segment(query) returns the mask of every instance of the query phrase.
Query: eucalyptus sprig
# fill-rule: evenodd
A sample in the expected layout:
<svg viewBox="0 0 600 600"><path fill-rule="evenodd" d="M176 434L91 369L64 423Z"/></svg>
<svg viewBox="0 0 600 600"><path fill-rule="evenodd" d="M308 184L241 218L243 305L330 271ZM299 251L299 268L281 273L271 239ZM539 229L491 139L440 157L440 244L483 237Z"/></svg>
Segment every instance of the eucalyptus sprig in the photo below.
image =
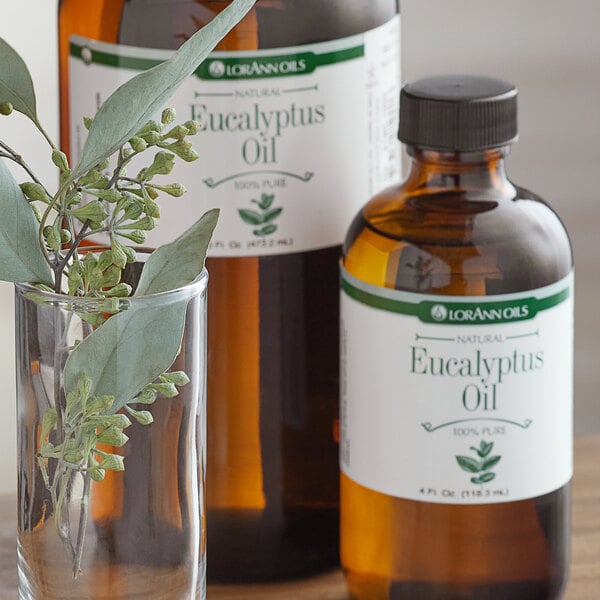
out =
<svg viewBox="0 0 600 600"><path fill-rule="evenodd" d="M125 431L133 419L144 425L152 424L152 414L138 405L150 405L160 397L174 397L189 380L184 372L170 370L181 348L186 304L178 301L166 308L141 310L127 300L133 289L121 279L126 265L136 261L136 252L128 243L141 244L160 218L159 196L166 195L176 198L186 192L179 182L163 181L178 160L191 162L199 158L189 139L201 130L197 121L176 124L173 109L160 110L176 89L190 76L223 36L250 10L255 0L235 0L185 43L170 59L130 80L109 96L96 115L85 120L88 133L78 164L72 165L38 121L34 84L24 61L13 48L0 38L0 118L16 111L26 115L50 146L49 157L58 171L58 189L50 191L19 152L0 139L0 279L28 283L42 290L65 295L79 318L86 323L87 334L68 349L62 374L55 368L53 393L47 398L49 407L42 416L36 460L51 500L56 530L72 561L74 578L80 573L92 481L101 482L106 472L126 469L122 456L98 447L102 443L118 449L129 441ZM213 209L172 242L156 250L147 261L134 295L147 295L174 290L195 280L203 270L205 255L219 212ZM77 534L72 532L66 503L77 477L84 478ZM103 253L85 252L81 244L102 234L110 240ZM29 178L18 185L2 159L18 164ZM62 325L56 305L55 338L59 344ZM132 172L134 162L146 165ZM76 308L84 298L86 309Z"/></svg>

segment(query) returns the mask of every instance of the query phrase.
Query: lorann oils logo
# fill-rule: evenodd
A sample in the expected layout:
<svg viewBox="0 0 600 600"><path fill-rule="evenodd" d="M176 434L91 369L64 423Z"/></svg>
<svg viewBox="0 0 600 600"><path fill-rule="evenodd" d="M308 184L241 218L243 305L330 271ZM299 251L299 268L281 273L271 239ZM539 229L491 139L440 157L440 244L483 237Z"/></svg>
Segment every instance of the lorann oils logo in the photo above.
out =
<svg viewBox="0 0 600 600"><path fill-rule="evenodd" d="M513 304L505 306L497 306L488 308L480 306L464 306L454 307L441 304L434 304L430 310L431 319L436 322L457 323L466 323L471 322L484 323L503 322L526 319L530 316L530 308L527 302L520 304Z"/></svg>
<svg viewBox="0 0 600 600"><path fill-rule="evenodd" d="M282 57L274 57L270 61L268 57L261 57L260 59L254 58L245 59L239 58L228 60L222 60L216 59L209 62L208 71L211 76L216 79L227 78L227 79L246 78L273 77L306 73L308 69L307 60L304 58Z"/></svg>

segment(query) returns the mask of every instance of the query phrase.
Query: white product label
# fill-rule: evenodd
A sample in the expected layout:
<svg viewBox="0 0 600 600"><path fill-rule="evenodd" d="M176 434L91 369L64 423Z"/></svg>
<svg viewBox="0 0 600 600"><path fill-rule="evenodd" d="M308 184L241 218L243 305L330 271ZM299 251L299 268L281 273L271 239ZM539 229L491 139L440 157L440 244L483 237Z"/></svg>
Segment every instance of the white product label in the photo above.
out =
<svg viewBox="0 0 600 600"><path fill-rule="evenodd" d="M201 158L192 164L177 164L169 180L183 182L189 192L182 198L162 200L163 212L157 229L149 235L148 245L155 246L172 240L205 211L216 206L222 211L209 254L224 257L268 255L307 251L340 244L350 221L367 198L400 178L400 147L397 137L400 82L399 21L399 16L377 29L356 36L323 43L267 50L213 53L167 104L177 110L178 120L197 119L204 128L192 141ZM123 82L172 55L168 52L101 43L75 36L71 38L70 74L71 150L73 160L79 159L85 134L83 116L93 116L103 101Z"/></svg>
<svg viewBox="0 0 600 600"><path fill-rule="evenodd" d="M564 486L572 477L572 408L573 276L547 287L518 294L480 297L433 296L402 292L369 285L342 271L342 349L341 468L347 476L363 486L393 496L413 500L453 504L479 504L514 501L540 496Z"/></svg>

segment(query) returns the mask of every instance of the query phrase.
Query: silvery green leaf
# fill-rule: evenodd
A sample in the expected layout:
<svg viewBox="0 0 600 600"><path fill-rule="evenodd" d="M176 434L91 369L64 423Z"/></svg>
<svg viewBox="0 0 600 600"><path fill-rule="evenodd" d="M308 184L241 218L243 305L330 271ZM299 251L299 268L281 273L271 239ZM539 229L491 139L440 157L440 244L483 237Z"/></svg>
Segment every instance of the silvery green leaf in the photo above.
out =
<svg viewBox="0 0 600 600"><path fill-rule="evenodd" d="M127 310L111 317L78 345L71 353L65 365L64 376L65 388L67 392L74 389L80 376L85 373L93 380L92 395L115 395L115 401L109 412L116 412L172 365L180 350L183 333L187 300L181 301L168 305L134 305Z"/></svg>
<svg viewBox="0 0 600 600"><path fill-rule="evenodd" d="M36 100L34 88L30 73L24 61L20 56L4 39L0 38L0 103L6 102L10 102L15 110L22 113L35 122L37 122L36 107Z"/></svg>
<svg viewBox="0 0 600 600"><path fill-rule="evenodd" d="M3 161L0 159L0 279L13 282L38 282L52 285L51 273L38 242L38 226L35 216L21 190Z"/></svg>
<svg viewBox="0 0 600 600"><path fill-rule="evenodd" d="M79 164L74 169L73 178L78 178L86 173L104 158L111 155L136 134L139 130L164 104L181 84L190 76L216 45L252 7L255 0L234 0L206 26L193 35L170 59L138 75L118 88L103 104L92 122Z"/></svg>
<svg viewBox="0 0 600 600"><path fill-rule="evenodd" d="M196 223L170 244L163 245L152 253L143 269L135 295L139 296L163 292L179 288L195 280L204 268L204 263L209 243L217 223L219 213L219 209L212 209L203 215Z"/></svg>

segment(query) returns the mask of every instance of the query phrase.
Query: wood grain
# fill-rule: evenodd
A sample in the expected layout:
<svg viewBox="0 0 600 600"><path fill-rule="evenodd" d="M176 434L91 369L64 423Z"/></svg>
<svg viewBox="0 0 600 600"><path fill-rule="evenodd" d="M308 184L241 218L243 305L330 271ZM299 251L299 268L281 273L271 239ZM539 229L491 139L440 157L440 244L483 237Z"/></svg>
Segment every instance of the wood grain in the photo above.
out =
<svg viewBox="0 0 600 600"><path fill-rule="evenodd" d="M575 450L575 469L573 503L573 534L571 580L564 600L597 600L600 596L600 436L576 439ZM342 576L339 572L304 581L269 585L231 586L208 586L208 600L347 600ZM15 502L14 497L0 497L0 600L14 600L17 596L17 581L15 547Z"/></svg>

